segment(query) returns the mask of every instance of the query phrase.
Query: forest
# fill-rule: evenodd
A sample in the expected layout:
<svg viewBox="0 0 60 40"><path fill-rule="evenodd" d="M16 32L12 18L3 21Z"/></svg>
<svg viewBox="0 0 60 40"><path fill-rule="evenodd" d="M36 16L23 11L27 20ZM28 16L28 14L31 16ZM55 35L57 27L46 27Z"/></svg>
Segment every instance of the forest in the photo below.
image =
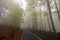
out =
<svg viewBox="0 0 60 40"><path fill-rule="evenodd" d="M58 34L60 35L60 0L0 0L0 30L4 31L5 32L6 31L7 33L8 31L6 31L6 30L9 30L10 27L10 31L9 32L12 30L15 32L16 35L16 31L19 35L21 34L19 34L20 32L18 31L20 29L21 32L23 32L21 30L23 30L23 29L37 30L37 31L40 31L41 30L46 32L51 32L51 33ZM18 39L15 39L15 40L18 40ZM4 28L6 28L6 30ZM1 33L0 33L1 36ZM6 27L7 27L7 28ZM14 29L15 28L15 29ZM18 29L18 30L17 29ZM5 30L5 31L4 30Z"/></svg>

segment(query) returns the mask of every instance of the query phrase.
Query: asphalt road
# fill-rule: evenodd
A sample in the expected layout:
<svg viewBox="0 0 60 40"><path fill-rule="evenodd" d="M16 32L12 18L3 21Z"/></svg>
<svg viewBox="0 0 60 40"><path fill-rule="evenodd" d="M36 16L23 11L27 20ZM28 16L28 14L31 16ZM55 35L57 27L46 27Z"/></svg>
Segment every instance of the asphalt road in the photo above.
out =
<svg viewBox="0 0 60 40"><path fill-rule="evenodd" d="M58 38L46 35L43 34L39 32L33 31L31 31L31 32L39 37L44 40L58 40Z"/></svg>
<svg viewBox="0 0 60 40"><path fill-rule="evenodd" d="M56 38L47 36L37 32L31 31L27 29L24 29L23 32L21 40L58 40Z"/></svg>

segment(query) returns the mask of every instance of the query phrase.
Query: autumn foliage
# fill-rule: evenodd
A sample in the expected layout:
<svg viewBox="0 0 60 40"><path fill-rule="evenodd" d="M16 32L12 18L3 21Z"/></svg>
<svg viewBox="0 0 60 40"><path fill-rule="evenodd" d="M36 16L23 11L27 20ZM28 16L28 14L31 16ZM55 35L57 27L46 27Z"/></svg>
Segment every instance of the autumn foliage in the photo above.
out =
<svg viewBox="0 0 60 40"><path fill-rule="evenodd" d="M18 28L8 26L4 25L2 25L4 26L0 25L0 40L21 40L22 30Z"/></svg>

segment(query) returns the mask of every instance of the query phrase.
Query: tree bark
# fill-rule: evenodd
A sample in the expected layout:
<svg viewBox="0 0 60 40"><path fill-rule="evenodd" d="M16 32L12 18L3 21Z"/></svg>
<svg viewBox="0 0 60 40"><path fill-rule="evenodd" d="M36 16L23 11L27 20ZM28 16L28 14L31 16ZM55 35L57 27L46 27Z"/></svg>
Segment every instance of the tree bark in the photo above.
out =
<svg viewBox="0 0 60 40"><path fill-rule="evenodd" d="M51 11L49 0L47 0L47 4L48 8L51 21L53 31L54 31L55 34L56 32L54 24L52 16Z"/></svg>
<svg viewBox="0 0 60 40"><path fill-rule="evenodd" d="M55 2L55 6L57 10L58 17L60 21L60 16L58 8L56 1Z"/></svg>

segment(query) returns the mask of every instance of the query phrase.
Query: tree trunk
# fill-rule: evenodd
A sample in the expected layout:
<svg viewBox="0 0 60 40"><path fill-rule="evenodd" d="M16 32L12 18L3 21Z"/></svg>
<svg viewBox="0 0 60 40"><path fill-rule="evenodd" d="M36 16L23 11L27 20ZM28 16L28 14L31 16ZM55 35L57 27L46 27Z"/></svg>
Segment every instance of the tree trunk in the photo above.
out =
<svg viewBox="0 0 60 40"><path fill-rule="evenodd" d="M51 32L51 28L50 23L48 18L49 18L47 14L47 18L49 29L50 33Z"/></svg>
<svg viewBox="0 0 60 40"><path fill-rule="evenodd" d="M58 8L56 1L55 2L55 6L57 10L58 17L60 21L60 16Z"/></svg>
<svg viewBox="0 0 60 40"><path fill-rule="evenodd" d="M48 8L51 21L53 31L54 31L55 34L56 32L54 24L52 16L51 11L49 0L47 0L47 4Z"/></svg>

